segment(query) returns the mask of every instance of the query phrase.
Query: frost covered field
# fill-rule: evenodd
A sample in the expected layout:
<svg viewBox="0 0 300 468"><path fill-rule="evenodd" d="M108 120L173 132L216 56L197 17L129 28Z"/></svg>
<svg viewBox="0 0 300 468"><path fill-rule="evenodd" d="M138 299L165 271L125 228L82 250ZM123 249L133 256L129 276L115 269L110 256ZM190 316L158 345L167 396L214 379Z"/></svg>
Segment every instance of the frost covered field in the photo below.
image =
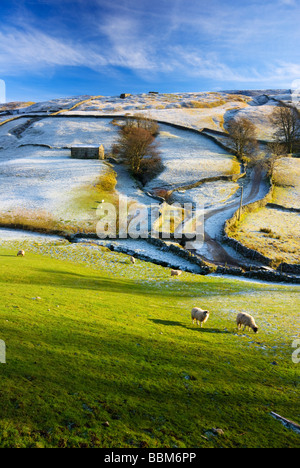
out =
<svg viewBox="0 0 300 468"><path fill-rule="evenodd" d="M110 119L76 118L51 118L51 117L33 123L22 135L19 142L21 144L44 144L56 148L69 147L79 145L92 145L99 146L102 144L109 150L116 136L116 130L114 126L110 125Z"/></svg>
<svg viewBox="0 0 300 468"><path fill-rule="evenodd" d="M300 159L290 158L283 158L276 164L274 177L274 181L276 185L274 192L274 202L289 208L300 208Z"/></svg>
<svg viewBox="0 0 300 468"><path fill-rule="evenodd" d="M203 179L231 176L236 177L242 172L239 162L214 141L200 132L208 128L208 134L223 143L227 140L224 135L228 121L233 118L247 117L256 125L259 139L270 141L273 135L269 117L275 106L282 102L290 104L293 98L289 90L264 90L260 91L240 91L162 94L151 93L129 96L122 100L120 96L83 96L59 99L28 105L21 103L19 107L9 105L1 107L2 112L10 111L12 115L0 114L0 213L11 213L15 210L33 210L49 213L62 223L75 222L75 230L82 221L91 226L95 220L96 209L100 201L97 192L97 180L108 168L100 161L71 160L70 149L73 145L103 145L107 155L117 137L117 127L111 124L112 118L131 116L138 113L159 120L160 132L157 138L165 170L143 188L139 187L123 165L114 165L117 181L115 196L127 196L131 201L149 206L154 201L150 193L159 194L160 190L173 190L172 201L197 203L208 211L224 209L206 221L207 230L213 238L220 235L224 222L236 210L242 182L248 203L264 197L268 186L261 180L257 182L250 176L242 181L218 180L203 183ZM299 207L299 160L282 160L274 193L274 202L289 207ZM267 216L270 223L280 221L280 214L274 212L275 216ZM289 231L293 232L294 219L286 214L286 221L291 224ZM256 224L261 224L261 214L259 214ZM286 174L291 177L288 181L282 180Z"/></svg>
<svg viewBox="0 0 300 468"><path fill-rule="evenodd" d="M19 209L44 210L60 218L75 218L80 215L74 212L73 200L78 190L87 185L93 186L97 178L106 167L99 161L70 160L70 147L74 145L103 145L108 154L117 136L117 128L110 123L111 119L48 117L33 122L26 127L29 119L23 118L7 123L0 128L0 166L0 208L2 212ZM204 136L178 129L165 125L161 125L158 140L165 169L161 175L145 188L150 191L155 187L179 186L196 182L205 177L211 177L236 171L239 166L232 157ZM208 191L206 187L198 188L197 195L203 202L210 204L212 196L214 201L222 201L233 190L232 183L222 183L219 190L218 183ZM123 173L121 168L117 168L121 180L117 188L121 193L134 198L137 189L133 181ZM85 216L81 212L80 219Z"/></svg>
<svg viewBox="0 0 300 468"><path fill-rule="evenodd" d="M229 155L226 151L221 149L218 145L201 134L192 133L183 130L161 125L161 132L158 139L165 169L160 176L150 182L146 187L147 189L160 188L173 188L192 184L205 178L232 174L240 171L239 163L237 164L234 157Z"/></svg>
<svg viewBox="0 0 300 468"><path fill-rule="evenodd" d="M177 191L172 194L172 201L182 203L189 203L196 204L199 206L203 206L206 210L219 204L229 203L236 194L239 189L239 185L237 182L225 181L219 181L213 182L205 183L195 188L188 190Z"/></svg>
<svg viewBox="0 0 300 468"><path fill-rule="evenodd" d="M78 190L83 187L88 185L92 186L105 167L101 161L93 160L71 160L69 148L73 145L97 145L103 143L108 149L113 142L115 133L114 127L109 125L109 122L92 119L73 120L48 118L35 122L27 128L17 137L14 131L25 123L26 119L17 120L0 127L0 147L4 148L0 153L0 208L2 212L20 209L41 210L65 219L78 216L78 213L74 213L73 200ZM52 148L46 148L38 145L47 145Z"/></svg>
<svg viewBox="0 0 300 468"><path fill-rule="evenodd" d="M103 169L103 164L98 161L75 161L70 159L69 155L69 151L61 150L41 150L24 148L17 150L18 154L17 158L4 162L0 162L0 203L1 211L9 211L17 209L34 210L40 210L48 212L59 217L64 217L69 216L75 191L84 185L88 184L92 184Z"/></svg>

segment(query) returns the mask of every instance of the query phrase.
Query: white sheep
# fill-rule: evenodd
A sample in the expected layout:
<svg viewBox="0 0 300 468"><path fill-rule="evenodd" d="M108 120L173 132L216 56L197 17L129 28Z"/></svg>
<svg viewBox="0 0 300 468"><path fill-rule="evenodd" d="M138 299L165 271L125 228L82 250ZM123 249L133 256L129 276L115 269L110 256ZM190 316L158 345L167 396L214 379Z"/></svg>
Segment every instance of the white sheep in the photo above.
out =
<svg viewBox="0 0 300 468"><path fill-rule="evenodd" d="M242 313L238 313L236 320L238 329L241 329L242 325L244 326L243 331L244 331L246 327L250 328L255 332L253 333L257 333L258 329L258 328L253 317L250 315L246 313L240 312Z"/></svg>
<svg viewBox="0 0 300 468"><path fill-rule="evenodd" d="M193 324L195 323L195 320L198 326L200 322L201 328L203 323L204 324L208 319L209 317L209 311L207 310L203 310L200 308L194 307L191 312L191 316Z"/></svg>
<svg viewBox="0 0 300 468"><path fill-rule="evenodd" d="M136 263L136 259L132 256L131 256L130 260L133 265Z"/></svg>
<svg viewBox="0 0 300 468"><path fill-rule="evenodd" d="M24 250L20 250L17 254L18 258L20 256L24 257L25 255L25 251Z"/></svg>
<svg viewBox="0 0 300 468"><path fill-rule="evenodd" d="M178 270L171 270L171 277L176 276L180 276L182 275L182 271Z"/></svg>

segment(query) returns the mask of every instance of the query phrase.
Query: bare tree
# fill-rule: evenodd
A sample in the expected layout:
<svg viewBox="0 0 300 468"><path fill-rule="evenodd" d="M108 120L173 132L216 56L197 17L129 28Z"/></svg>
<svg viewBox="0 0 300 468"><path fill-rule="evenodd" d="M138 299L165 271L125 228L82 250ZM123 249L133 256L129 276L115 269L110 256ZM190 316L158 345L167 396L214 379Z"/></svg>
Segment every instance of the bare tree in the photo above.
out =
<svg viewBox="0 0 300 468"><path fill-rule="evenodd" d="M119 137L117 143L113 148L113 152L123 159L123 160L129 167L134 176L145 183L159 173L163 168L158 146L155 140L155 135L158 131L158 128L152 120L139 118L137 119L129 119L119 130Z"/></svg>
<svg viewBox="0 0 300 468"><path fill-rule="evenodd" d="M256 128L254 124L249 120L245 118L241 118L230 121L227 127L230 139L230 146L233 151L237 157L246 163L250 162L254 155L256 154L258 145L257 144L256 132Z"/></svg>
<svg viewBox="0 0 300 468"><path fill-rule="evenodd" d="M297 109L285 106L281 106L276 108L271 115L270 120L273 125L275 130L274 137L275 142L283 144L287 153L294 153L297 143L300 139L300 118Z"/></svg>
<svg viewBox="0 0 300 468"><path fill-rule="evenodd" d="M155 137L158 135L159 131L159 126L157 122L153 119L150 117L145 116L142 114L136 114L132 117L128 117L126 121L126 123L123 127L123 131L129 130L132 128L142 128L148 131L151 135Z"/></svg>
<svg viewBox="0 0 300 468"><path fill-rule="evenodd" d="M271 178L272 180L273 176L275 167L278 160L281 159L286 156L286 152L285 145L275 141L268 144L268 152L267 156L264 161L264 168L267 170L268 174Z"/></svg>

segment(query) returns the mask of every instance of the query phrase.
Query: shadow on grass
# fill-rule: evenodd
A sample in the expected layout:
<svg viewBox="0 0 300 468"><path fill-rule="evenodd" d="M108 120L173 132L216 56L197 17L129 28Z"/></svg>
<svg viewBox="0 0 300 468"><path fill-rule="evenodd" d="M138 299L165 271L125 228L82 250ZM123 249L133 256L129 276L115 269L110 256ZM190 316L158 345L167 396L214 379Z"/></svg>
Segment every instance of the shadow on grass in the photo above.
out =
<svg viewBox="0 0 300 468"><path fill-rule="evenodd" d="M86 290L102 292L109 294L111 293L126 294L157 296L170 296L174 297L174 291L157 289L154 287L150 288L149 285L145 285L142 281L138 283L134 280L126 278L112 278L105 276L101 276L101 272L97 275L84 274L70 271L49 269L37 268L28 275L18 278L18 283L58 288L70 289L86 291ZM10 283L12 278L6 277L2 277L0 283Z"/></svg>
<svg viewBox="0 0 300 468"><path fill-rule="evenodd" d="M150 278L146 275L137 280L126 277L121 278L117 276L113 278L106 276L101 276L101 270L98 275L90 275L89 271L86 275L79 273L75 273L64 270L56 270L39 268L36 270L37 274L26 279L32 284L57 286L74 289L92 290L134 294L175 298L176 297L187 298L196 293L191 287L191 283L182 281L179 284L181 290L177 289L178 283L170 284L169 288L160 287L159 284L153 283L153 285L143 283ZM227 288L215 290L214 285L207 284L204 277L199 283L192 285L197 289L197 293L201 295L203 289L206 295L209 288L211 288L214 296L223 296L228 294ZM125 260L126 266L130 265Z"/></svg>
<svg viewBox="0 0 300 468"><path fill-rule="evenodd" d="M155 319L148 319L150 320L154 323L161 325L168 326L178 326L187 329L204 333L210 333L219 334L217 333L224 334L230 334L231 332L230 331L215 329L217 328L206 328L194 325L186 325L180 322L176 321L167 320Z"/></svg>
<svg viewBox="0 0 300 468"><path fill-rule="evenodd" d="M201 277L194 283L180 281L180 283L170 283L167 288L155 281L151 285L144 283L152 277L145 273L139 278L131 278L126 275L121 278L117 276L113 277L113 272L106 273L106 269L93 272L76 271L68 270L60 265L55 267L41 268L41 265L31 266L27 265L26 273L18 278L18 283L31 285L53 287L78 290L102 291L106 293L132 294L148 296L172 297L173 300L177 297L184 298L188 298L195 295L195 291L199 297L200 294L210 292L215 296L227 296L228 292L233 293L232 286L229 290L228 286L220 284L217 290L214 283L210 283L205 277ZM1 278L1 284L9 283L13 280L8 275ZM126 260L121 260L124 265L129 266ZM240 288L239 286L236 288L239 293ZM47 260L44 261L46 266ZM164 281L167 279L162 277Z"/></svg>

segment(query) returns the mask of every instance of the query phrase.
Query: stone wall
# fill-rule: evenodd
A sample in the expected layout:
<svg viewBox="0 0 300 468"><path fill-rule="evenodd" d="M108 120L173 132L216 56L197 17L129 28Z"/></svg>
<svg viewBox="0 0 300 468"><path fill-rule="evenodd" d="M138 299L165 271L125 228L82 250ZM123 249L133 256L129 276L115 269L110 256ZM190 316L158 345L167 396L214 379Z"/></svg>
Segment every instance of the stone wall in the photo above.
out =
<svg viewBox="0 0 300 468"><path fill-rule="evenodd" d="M300 264L293 264L281 263L276 270L282 273L284 272L285 273L297 275L300 275Z"/></svg>
<svg viewBox="0 0 300 468"><path fill-rule="evenodd" d="M273 203L269 203L268 202L267 207L277 209L285 212L300 213L300 208L289 207L285 207L285 206Z"/></svg>
<svg viewBox="0 0 300 468"><path fill-rule="evenodd" d="M261 268L251 269L249 271L245 271L241 268L229 268L221 266L216 267L207 263L196 255L173 244L169 244L160 239L150 237L147 239L143 239L162 250L167 252L171 252L182 258L183 258L194 264L200 266L200 275L206 275L214 273L218 275L226 275L246 278L270 282L287 283L300 284L300 277L294 276L290 274L278 271ZM145 261L150 262L169 268L179 269L178 265L159 260L156 260L144 255L122 246L108 245L105 246L109 249L124 253L128 255L134 255L135 257ZM93 240L97 240L98 238L96 234L92 235L82 234L67 236L67 240L76 243L80 239ZM187 267L183 270L193 272L193 269Z"/></svg>
<svg viewBox="0 0 300 468"><path fill-rule="evenodd" d="M174 244L169 244L165 242L161 239L152 237L147 237L146 241L153 245L154 245L162 250L168 251L173 253L180 257L185 259L201 268L201 273L205 275L213 272L215 268L204 261L198 256L189 251L182 248Z"/></svg>

